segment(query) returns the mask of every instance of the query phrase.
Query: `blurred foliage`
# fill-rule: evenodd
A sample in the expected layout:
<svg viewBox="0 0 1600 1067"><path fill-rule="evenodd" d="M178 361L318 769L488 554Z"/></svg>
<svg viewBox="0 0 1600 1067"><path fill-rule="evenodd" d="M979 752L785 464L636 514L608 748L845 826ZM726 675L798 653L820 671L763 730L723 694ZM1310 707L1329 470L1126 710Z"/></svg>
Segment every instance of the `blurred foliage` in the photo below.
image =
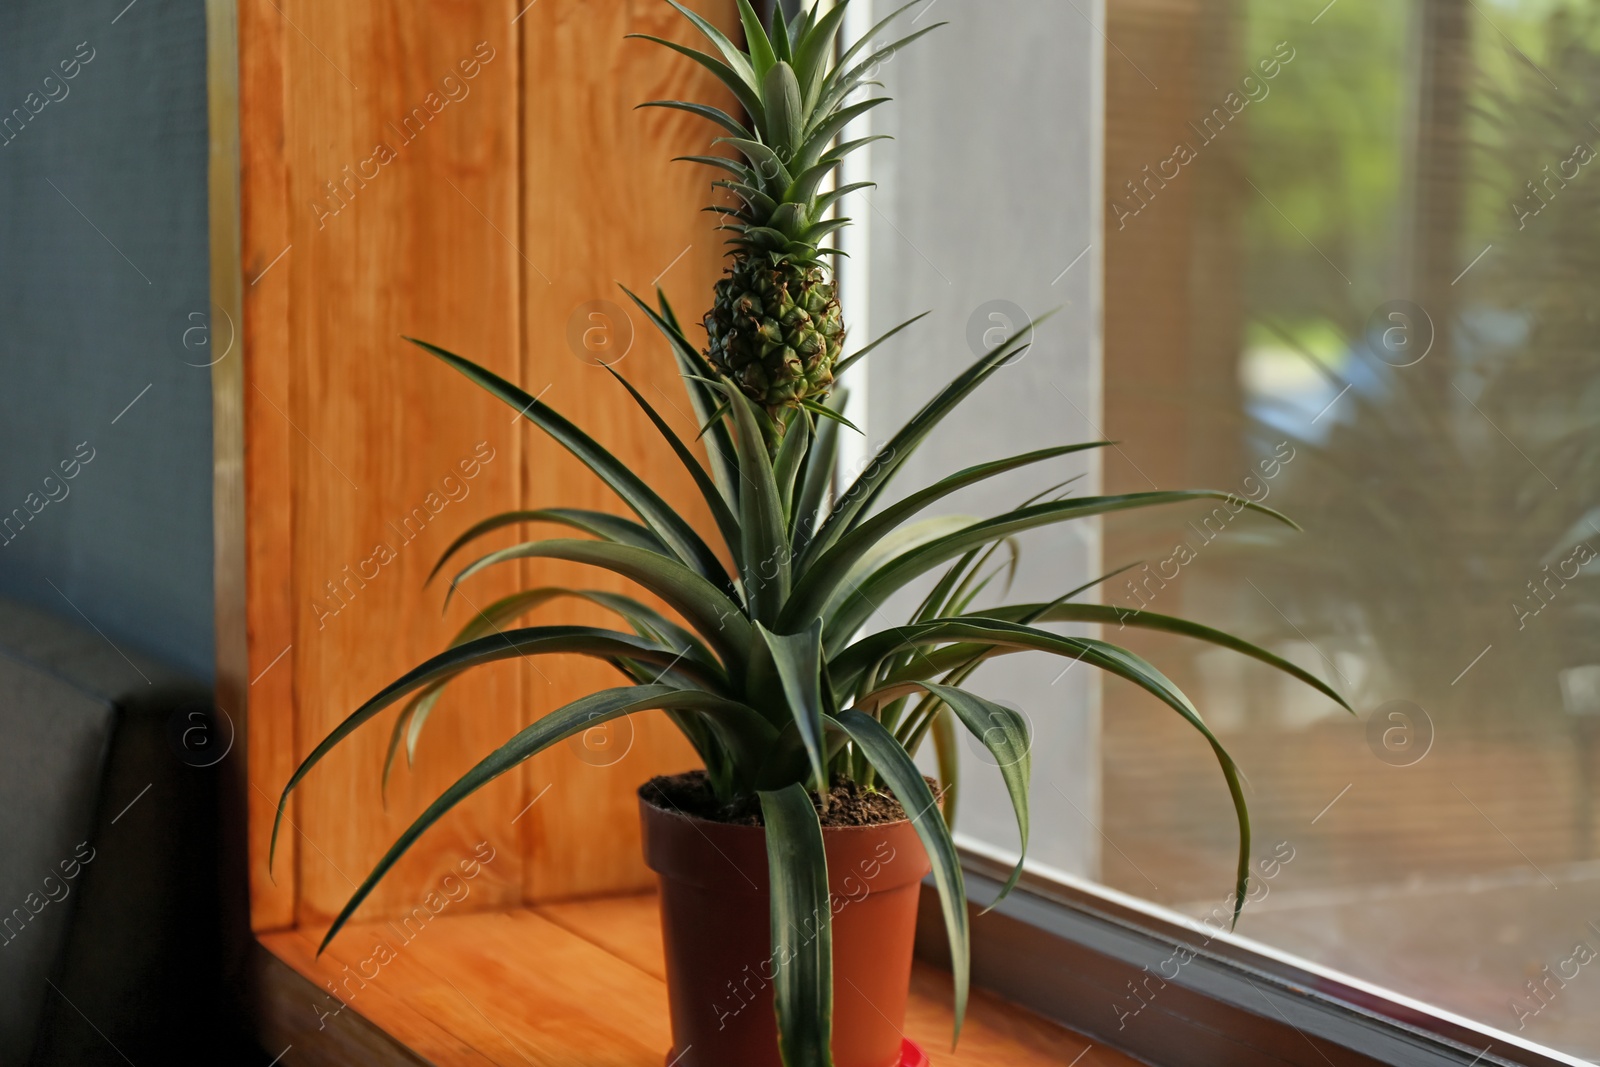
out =
<svg viewBox="0 0 1600 1067"><path fill-rule="evenodd" d="M1273 94L1250 118L1246 171L1261 195L1245 186L1246 298L1251 307L1281 321L1328 319L1348 332L1358 329L1379 292L1390 292L1389 265L1392 261L1404 172L1401 141L1406 91L1408 5L1376 0L1340 0L1311 25L1304 5L1274 0L1249 0L1241 59L1251 62L1285 40L1296 50L1295 58L1273 85ZM1321 254L1325 254L1355 282L1354 287L1344 285Z"/></svg>
<svg viewBox="0 0 1600 1067"><path fill-rule="evenodd" d="M1429 360L1408 368L1377 358L1365 325L1372 308L1405 289L1388 265L1407 262L1401 227L1407 90L1396 78L1409 24L1405 5L1337 4L1316 30L1353 35L1342 47L1303 48L1281 107L1261 110L1247 169L1305 235L1264 202L1248 207L1246 300L1255 338L1267 327L1326 382L1326 399L1352 386L1319 426L1301 419L1300 452L1276 503L1307 527L1305 537L1272 539L1275 550L1236 557L1237 564L1260 576L1306 636L1357 651L1373 665L1368 699L1404 696L1463 721L1519 728L1563 714L1557 672L1600 659L1600 562L1574 580L1546 586L1549 604L1532 616L1518 610L1542 607L1528 588L1583 541L1600 551L1600 237L1600 158L1575 163L1600 140L1600 2L1482 4L1473 42L1469 166L1466 209L1454 242L1463 263L1494 245L1461 283L1454 320L1435 323L1442 340ZM1477 671L1469 685L1452 686L1457 673L1493 642L1506 665ZM1254 7L1261 40L1282 38L1285 16L1274 3ZM1348 338L1346 359L1329 360L1324 337L1330 324ZM1277 442L1293 419L1258 420L1251 434ZM1308 241L1345 266L1355 284L1329 284L1329 267ZM1527 183L1548 179L1565 163L1537 200Z"/></svg>

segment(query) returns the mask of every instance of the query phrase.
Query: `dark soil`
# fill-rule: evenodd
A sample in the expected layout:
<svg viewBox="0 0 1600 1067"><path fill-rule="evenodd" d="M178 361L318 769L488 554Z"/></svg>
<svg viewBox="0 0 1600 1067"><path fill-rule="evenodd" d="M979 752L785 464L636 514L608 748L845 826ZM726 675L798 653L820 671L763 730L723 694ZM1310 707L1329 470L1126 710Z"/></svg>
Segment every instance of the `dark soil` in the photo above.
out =
<svg viewBox="0 0 1600 1067"><path fill-rule="evenodd" d="M753 795L738 800L731 806L724 806L714 795L705 772L698 770L679 775L655 777L641 787L639 793L644 800L660 808L727 824L757 826L764 825L759 798ZM835 776L826 811L822 810L816 793L810 795L823 827L869 826L901 821L907 817L903 807L888 789L866 789L842 776Z"/></svg>

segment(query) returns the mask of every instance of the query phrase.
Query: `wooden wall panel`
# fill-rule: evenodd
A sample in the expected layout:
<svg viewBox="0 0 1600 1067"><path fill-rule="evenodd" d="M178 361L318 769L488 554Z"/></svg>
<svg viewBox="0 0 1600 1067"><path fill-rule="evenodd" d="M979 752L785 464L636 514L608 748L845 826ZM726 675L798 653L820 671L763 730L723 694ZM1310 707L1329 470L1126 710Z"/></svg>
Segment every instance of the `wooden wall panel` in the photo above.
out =
<svg viewBox="0 0 1600 1067"><path fill-rule="evenodd" d="M469 523L519 504L519 448L509 414L500 404L400 338L407 333L468 354L500 374L517 374L518 254L500 231L515 232L517 210L516 52L509 27L513 6L439 0L401 5L284 3L283 8L304 37L289 38L286 129L292 250L276 283L291 290L290 395L273 400L294 416L294 549L297 739L302 754L379 687L442 647L479 605L512 590L514 573L491 576L441 618L442 589L422 586L439 555ZM520 728L521 681L513 664L466 674L436 710L414 769L395 773L386 810L378 805L381 764L393 711L355 735L308 780L300 803L299 918L320 923L342 906L358 882L414 817L464 771ZM521 891L514 818L520 806L521 776L513 773L468 801L424 837L376 892L366 915L397 915L415 908L487 840L497 855L470 889L476 908L516 903Z"/></svg>
<svg viewBox="0 0 1600 1067"><path fill-rule="evenodd" d="M630 312L633 347L616 366L687 440L698 432L670 354L648 321L629 304L618 283L649 299L657 282L667 291L694 341L704 340L697 323L723 265L723 238L709 213L712 172L671 158L708 149L716 128L690 115L658 109L633 110L642 101L663 98L706 100L733 109L712 78L659 46L624 37L635 31L693 44L696 32L662 0L571 0L532 7L521 20L527 76L524 119L525 251L539 270L526 273L528 335L522 377L532 393L549 386L545 398L619 454L704 530L712 528L688 477L632 402L602 368L580 358L569 345L568 322L591 302L606 301ZM640 859L635 788L652 775L696 766L692 751L663 715L650 714L596 735L580 755L565 746L530 762L531 787L541 798L525 819L527 899L537 901L649 886L654 880ZM529 437L526 494L531 506L564 505L620 510L616 498L551 441ZM594 688L617 684L615 673L588 660L546 660L527 672L531 713L541 713ZM625 585L589 568L541 563L527 567L530 581L622 590ZM690 5L732 34L739 25L733 0L701 0ZM595 614L593 623L614 626L614 621Z"/></svg>
<svg viewBox="0 0 1600 1067"><path fill-rule="evenodd" d="M379 803L380 762L392 713L360 733L311 777L294 805L273 882L266 876L265 845L273 803L295 762L362 699L443 644L471 610L464 601L440 619L441 590L421 588L430 566L460 528L520 500L520 449L496 403L469 390L446 392L460 379L401 340L406 332L466 350L505 373L516 372L518 255L487 217L514 232L517 212L517 65L509 2L487 8L440 1L397 10L245 0L240 9L244 237L250 658L251 880L255 928L324 921L423 805L517 727L521 685L515 666L469 678L440 709L415 773L397 772L387 811ZM511 820L520 806L521 777L511 776L468 803L422 843L377 892L363 915L394 915L414 908L479 841L490 841L498 856L474 885L474 907L514 903L520 895L520 857ZM482 593L509 588L509 573Z"/></svg>
<svg viewBox="0 0 1600 1067"><path fill-rule="evenodd" d="M441 619L442 588L422 585L440 551L469 524L497 511L553 503L621 510L620 504L577 463L462 378L400 340L402 333L429 339L525 384L599 437L701 522L690 481L617 385L568 346L568 319L591 300L626 306L618 281L646 294L659 281L693 323L722 268L723 243L707 213L710 174L670 157L704 149L715 131L688 115L633 110L639 101L664 95L716 99L713 81L659 48L622 38L632 30L690 40L693 32L664 2L462 3L316 5L307 0L239 0L241 376L218 387L243 409L244 530L240 534L245 604L218 607L243 617L249 656L228 668L232 686L248 696L248 838L252 928L325 924L409 821L456 777L533 718L615 678L583 661L510 662L475 672L452 688L431 719L415 769L397 768L386 808L379 803L380 766L394 710L362 729L313 772L291 806L273 878L267 872L267 842L277 795L298 761L361 701L443 645L476 608L528 581L622 588L581 567L508 567L473 580ZM650 774L693 766L693 753L662 717L647 717L588 746L566 746L484 790L422 839L362 908L362 918L394 918L415 908L481 840L496 850L460 911L646 886L632 791ZM688 439L697 432L669 354L635 311L632 348L620 366ZM697 4L728 30L738 25L732 0ZM536 621L614 621L561 607Z"/></svg>

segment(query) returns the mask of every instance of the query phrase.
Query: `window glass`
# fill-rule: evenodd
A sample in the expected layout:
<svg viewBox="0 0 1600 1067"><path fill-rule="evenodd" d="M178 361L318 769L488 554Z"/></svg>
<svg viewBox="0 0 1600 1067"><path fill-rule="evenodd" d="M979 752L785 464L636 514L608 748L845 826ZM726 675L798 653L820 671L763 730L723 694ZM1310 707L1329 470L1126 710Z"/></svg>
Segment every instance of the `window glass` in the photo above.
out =
<svg viewBox="0 0 1600 1067"><path fill-rule="evenodd" d="M1118 447L962 501L979 514L1080 472L1079 492L1215 487L1284 511L1305 530L1213 506L1155 510L1026 540L1017 591L1040 600L1131 562L1097 594L1128 617L1100 634L1149 657L1190 693L1247 775L1258 859L1278 858L1239 926L1243 935L1574 1055L1600 1054L1600 378L1600 3L1550 0L1071 0L1067 4L936 2L918 18L955 23L884 68L891 96L870 165L882 188L856 200L873 332L933 307L911 341L885 350L868 378L867 437L877 442L971 357L967 337L1007 303L1031 315L1062 306L1026 359L1004 372L918 456L924 475L1065 439L1116 438ZM1204 741L1170 712L1127 686L1028 655L987 666L973 685L1025 709L1035 725L1034 858L1198 917L1228 899L1236 841L1228 794ZM1182 615L1244 636L1299 664L1347 694L1356 714L1240 656L1133 626L1157 614ZM997 777L973 756L958 829L1000 851L1017 843Z"/></svg>

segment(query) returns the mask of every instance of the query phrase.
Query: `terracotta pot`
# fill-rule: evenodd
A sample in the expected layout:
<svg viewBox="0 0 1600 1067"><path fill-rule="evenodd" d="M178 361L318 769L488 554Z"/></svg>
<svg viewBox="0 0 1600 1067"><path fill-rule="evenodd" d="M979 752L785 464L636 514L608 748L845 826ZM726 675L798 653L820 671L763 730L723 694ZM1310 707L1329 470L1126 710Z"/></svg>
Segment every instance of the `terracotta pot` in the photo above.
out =
<svg viewBox="0 0 1600 1067"><path fill-rule="evenodd" d="M659 808L640 797L645 862L658 873L674 1049L666 1059L677 1067L780 1067L772 983L776 970L769 930L769 883L764 828L718 823ZM920 883L931 867L909 820L880 826L824 828L831 900L834 971L833 1053L836 1067L892 1067L920 1061L901 1035L907 1002Z"/></svg>

